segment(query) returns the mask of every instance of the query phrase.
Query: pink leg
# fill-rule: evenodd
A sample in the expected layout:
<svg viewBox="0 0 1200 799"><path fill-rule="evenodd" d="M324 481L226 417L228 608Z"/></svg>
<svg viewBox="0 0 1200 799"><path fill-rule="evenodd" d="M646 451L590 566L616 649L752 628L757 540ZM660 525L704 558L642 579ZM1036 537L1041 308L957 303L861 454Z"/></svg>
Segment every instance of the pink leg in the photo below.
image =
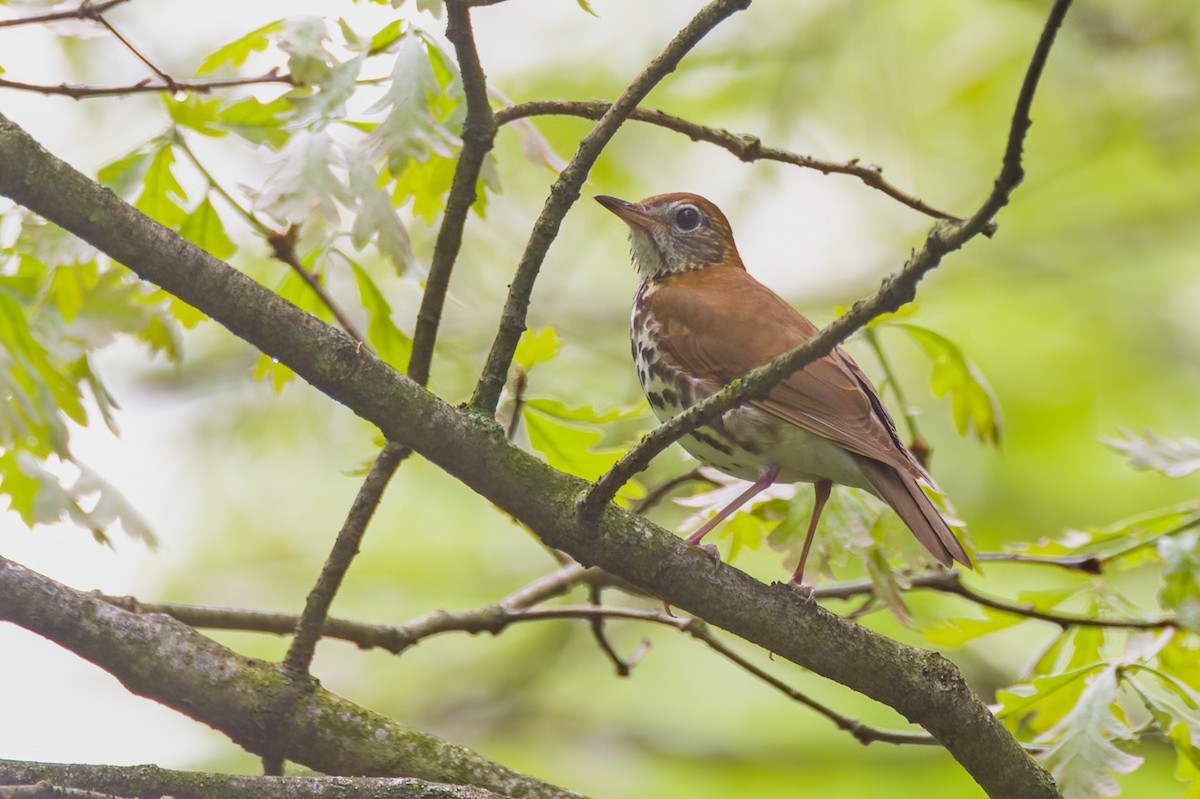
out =
<svg viewBox="0 0 1200 799"><path fill-rule="evenodd" d="M685 539L688 543L698 544L704 536L743 505L747 501L773 483L779 472L779 466L771 468L734 500Z"/></svg>
<svg viewBox="0 0 1200 799"><path fill-rule="evenodd" d="M828 480L817 480L814 485L814 505L799 563L789 582L799 586L803 586L803 574L806 562L822 510L830 495L832 482Z"/></svg>

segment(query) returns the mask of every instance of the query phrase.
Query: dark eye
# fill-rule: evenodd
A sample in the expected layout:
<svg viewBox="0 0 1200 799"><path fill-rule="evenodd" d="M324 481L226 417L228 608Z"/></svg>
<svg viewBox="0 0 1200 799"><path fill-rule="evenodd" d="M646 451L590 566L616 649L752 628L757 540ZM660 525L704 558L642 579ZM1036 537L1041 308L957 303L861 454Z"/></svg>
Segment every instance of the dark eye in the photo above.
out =
<svg viewBox="0 0 1200 799"><path fill-rule="evenodd" d="M695 230L701 224L701 215L697 208L691 205L685 205L676 211L674 217L675 224L678 229L685 232L689 232Z"/></svg>

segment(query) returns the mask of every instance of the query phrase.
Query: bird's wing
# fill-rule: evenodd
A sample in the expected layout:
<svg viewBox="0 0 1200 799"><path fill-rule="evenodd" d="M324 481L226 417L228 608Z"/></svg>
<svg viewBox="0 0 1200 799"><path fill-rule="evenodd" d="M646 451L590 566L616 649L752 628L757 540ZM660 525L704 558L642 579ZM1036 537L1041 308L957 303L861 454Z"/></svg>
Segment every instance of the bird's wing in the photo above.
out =
<svg viewBox="0 0 1200 799"><path fill-rule="evenodd" d="M818 332L815 326L775 293L738 267L715 266L676 275L661 282L647 299L662 330L661 352L683 369L727 383L808 340ZM773 387L766 397L752 403L782 420L829 439L851 451L889 465L924 481L929 478L900 442L893 423L871 383L848 355L838 348Z"/></svg>

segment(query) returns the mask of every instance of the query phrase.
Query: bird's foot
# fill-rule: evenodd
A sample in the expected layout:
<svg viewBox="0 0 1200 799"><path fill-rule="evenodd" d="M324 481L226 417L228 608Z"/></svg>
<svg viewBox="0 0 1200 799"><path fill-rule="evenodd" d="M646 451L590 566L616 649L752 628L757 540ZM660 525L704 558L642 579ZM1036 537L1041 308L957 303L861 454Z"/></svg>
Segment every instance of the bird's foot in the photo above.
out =
<svg viewBox="0 0 1200 799"><path fill-rule="evenodd" d="M705 552L715 559L720 560L720 555L717 545L711 544L697 544L698 548Z"/></svg>

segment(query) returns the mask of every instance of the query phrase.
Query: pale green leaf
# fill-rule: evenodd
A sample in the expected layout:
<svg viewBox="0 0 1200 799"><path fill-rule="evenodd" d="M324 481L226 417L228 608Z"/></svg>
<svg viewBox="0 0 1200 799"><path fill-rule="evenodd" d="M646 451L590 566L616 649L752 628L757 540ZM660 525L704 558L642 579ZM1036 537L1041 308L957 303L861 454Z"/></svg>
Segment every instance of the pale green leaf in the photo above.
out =
<svg viewBox="0 0 1200 799"><path fill-rule="evenodd" d="M549 465L587 480L595 480L607 471L626 451L622 448L597 448L603 436L600 431L565 422L540 412L528 405L522 405L522 415L531 446L545 457Z"/></svg>
<svg viewBox="0 0 1200 799"><path fill-rule="evenodd" d="M391 317L391 307L369 274L359 264L350 261L359 289L361 301L368 314L367 340L382 360L402 371L407 368L411 352L412 342L395 324Z"/></svg>
<svg viewBox="0 0 1200 799"><path fill-rule="evenodd" d="M266 144L273 148L277 149L287 141L289 134L283 130L284 118L293 106L283 96L266 104L254 97L249 97L220 109L216 116L217 123L223 126L230 131L255 144Z"/></svg>
<svg viewBox="0 0 1200 799"><path fill-rule="evenodd" d="M990 386L976 365L964 354L959 346L942 335L925 327L909 323L895 323L895 327L902 329L919 345L933 363L931 385L936 396L950 395L952 415L959 435L965 435L973 426L979 439L984 442L997 443L1001 436L1001 414L998 402Z"/></svg>
<svg viewBox="0 0 1200 799"><path fill-rule="evenodd" d="M1092 676L1072 709L1037 741L1051 745L1039 757L1056 778L1056 782L1065 799L1091 799L1118 795L1120 789L1112 775L1129 773L1142 763L1142 758L1130 754L1119 748L1118 744L1130 740L1133 735L1117 709L1119 694L1119 673L1116 666L1110 666Z"/></svg>
<svg viewBox="0 0 1200 799"><path fill-rule="evenodd" d="M218 259L226 260L236 251L237 247L227 234L219 215L207 196L186 218L180 228L180 234Z"/></svg>
<svg viewBox="0 0 1200 799"><path fill-rule="evenodd" d="M170 228L177 229L188 215L179 203L185 199L184 190L172 172L172 167L175 162L173 147L163 146L155 155L144 177L142 192L134 203L135 207L153 219Z"/></svg>
<svg viewBox="0 0 1200 799"><path fill-rule="evenodd" d="M539 330L526 329L521 335L516 348L513 359L514 363L527 371L531 370L536 364L551 360L557 355L562 343L553 327L546 327Z"/></svg>
<svg viewBox="0 0 1200 799"><path fill-rule="evenodd" d="M1132 468L1156 470L1168 477L1177 478L1190 474L1200 468L1200 441L1187 437L1174 441L1164 438L1151 431L1146 431L1141 437L1124 428L1120 428L1122 439L1101 438L1100 442L1127 457Z"/></svg>
<svg viewBox="0 0 1200 799"><path fill-rule="evenodd" d="M188 94L180 101L168 96L164 98L164 103L173 122L178 126L187 128L209 137L222 137L228 132L217 124L221 100L217 98L208 99L197 94Z"/></svg>
<svg viewBox="0 0 1200 799"><path fill-rule="evenodd" d="M198 74L209 73L224 65L239 66L254 52L265 50L270 41L270 35L282 30L283 20L277 20L248 33L221 47L206 57L197 69Z"/></svg>

